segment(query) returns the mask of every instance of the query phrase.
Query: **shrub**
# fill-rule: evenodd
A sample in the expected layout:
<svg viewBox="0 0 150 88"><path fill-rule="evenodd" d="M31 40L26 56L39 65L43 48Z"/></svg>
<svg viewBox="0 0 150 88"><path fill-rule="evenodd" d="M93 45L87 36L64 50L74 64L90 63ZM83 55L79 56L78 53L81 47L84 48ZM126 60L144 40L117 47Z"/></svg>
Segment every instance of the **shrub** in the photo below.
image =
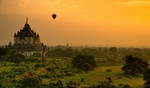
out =
<svg viewBox="0 0 150 88"><path fill-rule="evenodd" d="M17 73L22 74L27 71L27 69L23 67L18 67L16 68L12 68L12 71Z"/></svg>
<svg viewBox="0 0 150 88"><path fill-rule="evenodd" d="M122 69L124 72L124 74L134 75L143 74L148 68L148 64L149 66L148 62L142 59L137 57L134 57L131 55L125 57L125 62L126 62L124 66L123 65Z"/></svg>
<svg viewBox="0 0 150 88"><path fill-rule="evenodd" d="M21 63L19 62L25 61L25 56L21 55L23 54L16 53L12 53L14 54L10 54L9 58L8 56L8 61L16 63Z"/></svg>
<svg viewBox="0 0 150 88"><path fill-rule="evenodd" d="M25 78L21 80L20 80L19 84L20 82L20 88L40 88L41 84L41 80L38 78L26 77L28 78Z"/></svg>
<svg viewBox="0 0 150 88"><path fill-rule="evenodd" d="M7 49L3 48L0 48L0 56L6 55L7 53Z"/></svg>
<svg viewBox="0 0 150 88"><path fill-rule="evenodd" d="M105 81L101 81L98 85L95 85L89 88L131 88L129 85L119 84L119 86L117 86L110 82Z"/></svg>
<svg viewBox="0 0 150 88"><path fill-rule="evenodd" d="M121 88L131 88L130 85L125 85Z"/></svg>
<svg viewBox="0 0 150 88"><path fill-rule="evenodd" d="M49 88L65 88L64 85L61 80L58 80L57 83L49 83Z"/></svg>
<svg viewBox="0 0 150 88"><path fill-rule="evenodd" d="M73 81L68 81L70 82L66 84L66 88L79 88L80 85L81 84Z"/></svg>
<svg viewBox="0 0 150 88"><path fill-rule="evenodd" d="M102 81L98 84L100 85L93 86L92 88L119 88L115 86L111 83Z"/></svg>
<svg viewBox="0 0 150 88"><path fill-rule="evenodd" d="M150 88L150 69L149 69L145 72L144 77L145 82L146 81L144 85L144 88Z"/></svg>
<svg viewBox="0 0 150 88"><path fill-rule="evenodd" d="M35 71L36 70L41 67L41 64L35 64L34 67Z"/></svg>
<svg viewBox="0 0 150 88"><path fill-rule="evenodd" d="M93 70L95 68L96 64L95 57L90 55L85 55L79 54L81 55L77 55L75 58L74 57L72 61L73 67L77 68L81 70L86 71Z"/></svg>
<svg viewBox="0 0 150 88"><path fill-rule="evenodd" d="M112 69L106 69L106 72L112 72Z"/></svg>

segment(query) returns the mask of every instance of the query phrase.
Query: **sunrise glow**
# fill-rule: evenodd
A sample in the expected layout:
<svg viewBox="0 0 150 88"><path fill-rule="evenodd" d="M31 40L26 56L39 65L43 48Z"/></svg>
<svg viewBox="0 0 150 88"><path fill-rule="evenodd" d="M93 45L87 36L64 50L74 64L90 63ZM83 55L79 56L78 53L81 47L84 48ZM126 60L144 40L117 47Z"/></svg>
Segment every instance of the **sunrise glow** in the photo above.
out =
<svg viewBox="0 0 150 88"><path fill-rule="evenodd" d="M34 30L41 34L41 40L43 40L46 44L51 45L67 44L68 43L71 45L94 45L98 46L102 45L111 46L135 46L143 46L150 47L150 10L150 0L10 0L0 0L0 33L2 33L0 36L0 43L5 45L8 41L12 40L12 33L16 32L20 28L24 25L26 17L29 17L29 22ZM55 21L49 16L54 13L55 13L59 16Z"/></svg>

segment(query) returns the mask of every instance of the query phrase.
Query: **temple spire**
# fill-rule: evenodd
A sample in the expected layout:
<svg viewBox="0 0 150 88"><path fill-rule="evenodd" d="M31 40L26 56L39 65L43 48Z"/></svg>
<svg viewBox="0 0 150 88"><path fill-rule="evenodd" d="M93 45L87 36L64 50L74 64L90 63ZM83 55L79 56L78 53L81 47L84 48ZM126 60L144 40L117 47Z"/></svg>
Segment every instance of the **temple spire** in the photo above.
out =
<svg viewBox="0 0 150 88"><path fill-rule="evenodd" d="M28 17L26 17L26 22L24 26L24 27L26 30L30 30L30 25L28 23Z"/></svg>
<svg viewBox="0 0 150 88"><path fill-rule="evenodd" d="M28 24L28 17L26 17L26 24Z"/></svg>

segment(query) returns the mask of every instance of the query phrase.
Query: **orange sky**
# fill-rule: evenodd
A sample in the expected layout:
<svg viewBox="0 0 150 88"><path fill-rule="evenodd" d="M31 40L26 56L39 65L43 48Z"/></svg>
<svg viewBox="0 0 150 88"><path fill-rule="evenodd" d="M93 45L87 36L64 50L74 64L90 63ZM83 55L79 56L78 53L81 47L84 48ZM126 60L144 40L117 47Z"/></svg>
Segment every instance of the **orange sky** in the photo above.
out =
<svg viewBox="0 0 150 88"><path fill-rule="evenodd" d="M143 46L146 47L150 47L150 0L0 0L0 44L6 44L10 41L13 41L13 33L21 29L24 25L26 16L30 17L29 18L29 22L33 30L39 33L41 37L41 41L42 41L48 45L54 45L65 44L69 43L71 45L75 45L104 46L128 46L139 47ZM49 15L55 12L58 16L56 20L53 20Z"/></svg>

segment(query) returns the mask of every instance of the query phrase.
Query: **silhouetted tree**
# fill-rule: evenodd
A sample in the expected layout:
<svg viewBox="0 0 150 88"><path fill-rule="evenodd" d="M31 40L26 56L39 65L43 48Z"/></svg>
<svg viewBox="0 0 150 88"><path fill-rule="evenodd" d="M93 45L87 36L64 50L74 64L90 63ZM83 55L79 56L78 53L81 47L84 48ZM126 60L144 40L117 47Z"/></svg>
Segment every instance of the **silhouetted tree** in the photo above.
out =
<svg viewBox="0 0 150 88"><path fill-rule="evenodd" d="M43 44L42 45L42 56L41 54L42 58L42 64L44 62L45 56L47 50L47 46Z"/></svg>
<svg viewBox="0 0 150 88"><path fill-rule="evenodd" d="M144 85L144 88L150 88L150 69L149 69L145 72L144 77L145 82L146 81Z"/></svg>
<svg viewBox="0 0 150 88"><path fill-rule="evenodd" d="M14 62L14 63L18 63L24 61L25 61L25 56L15 51L12 51L9 55L7 61Z"/></svg>
<svg viewBox="0 0 150 88"><path fill-rule="evenodd" d="M79 54L78 51L70 47L62 47L64 48L60 47L56 47L52 49L49 49L49 50L46 55L50 57L71 57L71 58Z"/></svg>
<svg viewBox="0 0 150 88"><path fill-rule="evenodd" d="M142 59L137 57L133 57L132 55L128 55L130 56L126 56L125 59L125 65L122 67L122 71L123 70L125 74L134 75L143 74L148 68L148 64L149 66L148 62Z"/></svg>
<svg viewBox="0 0 150 88"><path fill-rule="evenodd" d="M73 57L72 63L74 67L84 71L88 71L94 69L94 68L96 65L95 57L90 55L85 55L79 54L81 55L77 55L74 59Z"/></svg>
<svg viewBox="0 0 150 88"><path fill-rule="evenodd" d="M110 59L114 59L113 60L117 58L117 48L115 47L111 47L109 50L109 55Z"/></svg>
<svg viewBox="0 0 150 88"><path fill-rule="evenodd" d="M56 84L58 87L59 88L64 88L63 85L62 81L60 80L58 80Z"/></svg>
<svg viewBox="0 0 150 88"><path fill-rule="evenodd" d="M110 50L110 52L116 53L117 52L117 48L116 47L112 47L108 50Z"/></svg>
<svg viewBox="0 0 150 88"><path fill-rule="evenodd" d="M41 84L41 80L38 78L34 78L36 77L32 78L34 77L29 77L25 78L21 80L20 81L21 86L18 88L40 88Z"/></svg>
<svg viewBox="0 0 150 88"><path fill-rule="evenodd" d="M0 56L6 55L7 53L7 49L3 48L0 48Z"/></svg>

